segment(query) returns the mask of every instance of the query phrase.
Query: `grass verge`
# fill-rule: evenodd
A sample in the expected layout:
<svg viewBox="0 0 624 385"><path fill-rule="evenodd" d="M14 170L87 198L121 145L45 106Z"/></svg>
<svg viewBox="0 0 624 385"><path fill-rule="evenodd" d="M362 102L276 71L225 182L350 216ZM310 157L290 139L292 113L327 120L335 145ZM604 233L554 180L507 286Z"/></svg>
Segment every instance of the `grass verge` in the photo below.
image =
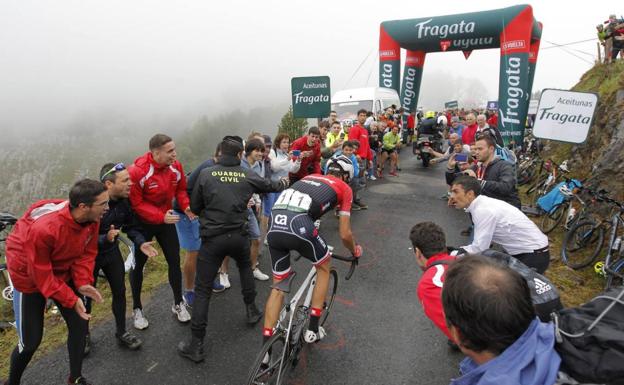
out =
<svg viewBox="0 0 624 385"><path fill-rule="evenodd" d="M42 341L34 357L33 361L66 343L67 333L66 326L61 315L48 312L45 317L44 332ZM144 303L149 300L151 293L159 286L167 281L167 263L160 253L157 257L151 258L146 265L144 277L142 299ZM107 281L101 277L98 281L98 287L104 299L101 304L94 304L92 312L93 317L90 323L90 328L96 327L99 323L112 318L111 305L112 296ZM10 356L17 343L17 334L15 329L11 328L0 335L0 356L5 357L0 363L0 379L8 376L10 361ZM0 298L1 303L0 310L0 316L5 320L13 320L12 304ZM131 314L132 301L129 283L126 280L126 293L128 310L127 315Z"/></svg>

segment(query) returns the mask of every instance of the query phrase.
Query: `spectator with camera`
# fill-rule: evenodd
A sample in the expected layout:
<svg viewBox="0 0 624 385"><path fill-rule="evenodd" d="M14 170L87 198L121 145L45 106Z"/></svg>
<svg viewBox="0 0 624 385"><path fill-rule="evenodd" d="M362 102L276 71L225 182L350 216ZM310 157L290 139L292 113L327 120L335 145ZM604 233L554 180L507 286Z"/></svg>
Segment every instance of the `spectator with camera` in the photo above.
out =
<svg viewBox="0 0 624 385"><path fill-rule="evenodd" d="M482 192L481 183L473 177L463 175L458 177L453 181L449 203L459 209L463 209L470 214L474 227L474 236L471 244L460 248L455 254L476 254L488 249L495 243L503 247L506 253L514 257L541 274L548 268L550 260L548 237L541 232L534 222L518 209L503 201L486 196Z"/></svg>
<svg viewBox="0 0 624 385"><path fill-rule="evenodd" d="M521 208L521 202L519 198L516 183L516 176L513 164L507 161L502 160L496 156L496 143L493 137L487 133L476 137L475 146L475 153L478 163L472 166L472 168L465 171L467 175L477 178L481 185L481 193L486 196L502 200L519 209Z"/></svg>
<svg viewBox="0 0 624 385"><path fill-rule="evenodd" d="M321 168L320 164L321 158L321 150L320 141L321 133L318 127L313 126L308 129L307 134L295 140L292 144L291 150L293 151L293 155L301 158L301 165L298 171L289 173L290 184L292 184L307 175L321 173Z"/></svg>
<svg viewBox="0 0 624 385"><path fill-rule="evenodd" d="M460 377L452 380L450 385L496 385L507 384L530 385L553 385L557 379L561 358L555 350L555 332L552 324L541 323L536 316L527 282L520 274L507 267L500 265L480 256L468 256L459 259L450 266L447 271L442 292L443 309L450 334L466 357L460 364Z"/></svg>

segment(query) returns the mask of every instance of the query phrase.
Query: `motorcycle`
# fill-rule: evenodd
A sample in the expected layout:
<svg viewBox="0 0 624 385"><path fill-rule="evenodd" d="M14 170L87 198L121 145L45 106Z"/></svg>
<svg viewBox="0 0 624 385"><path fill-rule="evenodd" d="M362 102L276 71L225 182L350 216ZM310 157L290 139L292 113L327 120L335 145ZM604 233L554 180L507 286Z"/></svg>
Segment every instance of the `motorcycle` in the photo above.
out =
<svg viewBox="0 0 624 385"><path fill-rule="evenodd" d="M431 153L431 149L435 149L436 151L440 152L440 144L435 135L429 135L425 134L419 136L413 143L413 154L418 156L418 158L422 160L423 167L428 167L430 162L433 157Z"/></svg>

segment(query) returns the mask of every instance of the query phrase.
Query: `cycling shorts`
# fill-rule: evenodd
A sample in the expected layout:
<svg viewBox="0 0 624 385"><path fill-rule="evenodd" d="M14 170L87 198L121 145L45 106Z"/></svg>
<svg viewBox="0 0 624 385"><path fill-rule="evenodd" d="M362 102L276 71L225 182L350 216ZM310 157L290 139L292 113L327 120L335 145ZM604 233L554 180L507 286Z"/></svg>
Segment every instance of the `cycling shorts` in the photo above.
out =
<svg viewBox="0 0 624 385"><path fill-rule="evenodd" d="M385 148L382 148L382 153L385 152L390 155L390 154L394 153L396 149L394 148L389 149Z"/></svg>
<svg viewBox="0 0 624 385"><path fill-rule="evenodd" d="M316 266L324 263L330 258L330 253L326 243L318 233L318 231L314 225L313 220L307 213L300 213L287 210L279 210L273 209L270 221L270 226L267 237L272 264L272 271L275 279L280 280L287 278L291 270L290 261L290 251L294 250L304 257L312 262Z"/></svg>

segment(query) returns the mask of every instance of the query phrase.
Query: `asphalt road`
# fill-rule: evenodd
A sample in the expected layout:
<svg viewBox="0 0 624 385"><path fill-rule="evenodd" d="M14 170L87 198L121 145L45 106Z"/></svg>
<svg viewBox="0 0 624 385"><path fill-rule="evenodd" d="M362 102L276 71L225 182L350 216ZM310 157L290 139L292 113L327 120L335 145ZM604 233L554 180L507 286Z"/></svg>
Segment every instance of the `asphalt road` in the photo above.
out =
<svg viewBox="0 0 624 385"><path fill-rule="evenodd" d="M327 384L447 384L456 373L461 354L449 351L445 338L424 315L414 292L421 273L415 262L408 237L411 226L419 221L433 220L447 230L447 244L460 245L467 240L458 233L470 223L464 213L447 207L440 197L446 190L442 166L425 169L406 150L401 154L403 170L398 178L387 177L380 181L371 182L361 195L370 209L352 213L352 224L357 241L363 245L365 253L351 281L344 280L348 265L334 261L339 273L338 297L327 323L328 336L320 343L305 348L302 359L290 383L300 385ZM135 384L141 385L180 384L242 384L261 345L261 325L249 328L245 323L245 315L237 272L233 264L230 274L233 288L212 297L206 343L207 359L203 364L195 364L178 356L176 349L178 342L190 336L190 328L177 322L171 312L172 295L168 285L161 287L144 308L151 325L146 331L134 331L145 341L140 351L132 352L120 348L115 341L113 323L107 320L92 331L93 350L84 363L83 373L96 385ZM65 346L30 364L22 384L65 384L68 371L68 360ZM337 221L332 215L322 221L321 232L338 253L344 251L337 234ZM269 282L257 282L257 303L262 309L269 291ZM293 265L299 273L298 282L302 280L311 265L302 259ZM263 271L270 272L269 258L266 254L260 264Z"/></svg>

